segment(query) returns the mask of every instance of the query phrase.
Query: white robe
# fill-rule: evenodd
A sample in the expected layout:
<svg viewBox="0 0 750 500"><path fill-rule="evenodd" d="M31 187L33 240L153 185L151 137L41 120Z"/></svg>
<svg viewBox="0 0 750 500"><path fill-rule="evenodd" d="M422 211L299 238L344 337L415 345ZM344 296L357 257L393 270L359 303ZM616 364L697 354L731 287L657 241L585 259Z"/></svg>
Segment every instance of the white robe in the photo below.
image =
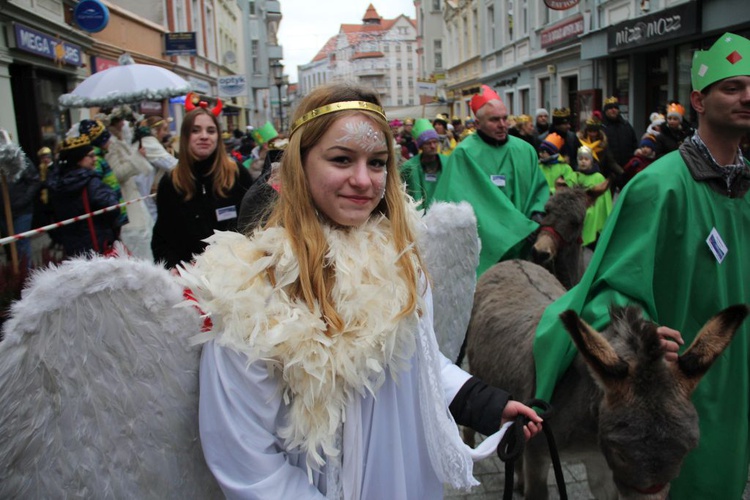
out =
<svg viewBox="0 0 750 500"><path fill-rule="evenodd" d="M248 365L246 356L211 341L204 346L200 371L200 434L206 460L228 499L328 498L339 496L328 491L327 469L314 473L312 485L308 480L305 456L286 449L276 430L287 414L287 408L282 399L277 380L271 377L263 360ZM357 398L346 409L346 420L343 426L343 462L340 482L345 499L433 499L442 497L443 486L430 460L428 436L433 436L432 449L439 449L445 438L441 433L453 432L458 439L458 428L454 425L449 429L440 429L433 419L426 421L421 405L426 405L424 383L430 361L438 362L445 409L470 376L438 352L432 325L432 298L429 289L425 298L426 310L420 322L417 348L409 369L398 374L397 382L389 372L377 395ZM491 456L507 425L471 452L474 461Z"/></svg>

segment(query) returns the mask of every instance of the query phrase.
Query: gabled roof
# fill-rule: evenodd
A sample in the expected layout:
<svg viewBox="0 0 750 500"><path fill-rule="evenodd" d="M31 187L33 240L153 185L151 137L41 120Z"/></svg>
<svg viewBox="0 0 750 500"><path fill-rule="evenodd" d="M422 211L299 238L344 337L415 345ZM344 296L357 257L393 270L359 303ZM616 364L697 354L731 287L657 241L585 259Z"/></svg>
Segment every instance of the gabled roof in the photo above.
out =
<svg viewBox="0 0 750 500"><path fill-rule="evenodd" d="M402 18L409 22L416 30L417 26L416 20L402 14L394 19L383 19L380 17L372 4L370 4L367 9L362 24L341 24L337 35L329 39L321 50L316 55L311 62L318 61L323 59L336 50L338 36L345 36L347 44L351 47L355 47L362 41L369 41L380 38L388 31ZM367 52L365 53L360 53L360 58L365 57L383 57L382 53ZM379 55L373 55L361 56L361 54L381 54Z"/></svg>
<svg viewBox="0 0 750 500"><path fill-rule="evenodd" d="M335 50L336 46L336 42L337 36L331 37L311 61L312 62L323 60L328 58L328 55Z"/></svg>

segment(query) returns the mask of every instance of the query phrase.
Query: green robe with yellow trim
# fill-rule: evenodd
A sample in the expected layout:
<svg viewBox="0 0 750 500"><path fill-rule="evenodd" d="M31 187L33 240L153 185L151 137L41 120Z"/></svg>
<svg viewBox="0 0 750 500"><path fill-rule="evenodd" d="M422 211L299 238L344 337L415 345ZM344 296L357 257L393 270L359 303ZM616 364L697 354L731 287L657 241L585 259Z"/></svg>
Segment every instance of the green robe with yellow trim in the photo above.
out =
<svg viewBox="0 0 750 500"><path fill-rule="evenodd" d="M694 180L680 152L676 151L664 157L630 181L622 193L599 240L596 251L580 283L547 308L537 329L534 350L537 379L537 397L550 401L554 386L578 352L559 320L559 313L572 308L598 331L609 325L608 308L611 303L641 305L645 315L658 324L678 329L688 347L704 323L717 312L733 304L750 302L750 193L741 198L730 198L711 189L707 183ZM670 495L676 500L739 499L747 482L750 453L748 428L750 417L750 320L745 322L729 346L702 379L692 397L700 418L700 444L686 458L679 477L672 484ZM719 262L706 242L714 227L728 249L723 262Z"/></svg>
<svg viewBox="0 0 750 500"><path fill-rule="evenodd" d="M437 157L441 165L441 170L433 174L426 174L421 164L422 152L407 161L401 166L401 179L406 184L407 193L417 201L422 201L418 208L426 210L432 202L436 186L441 175L443 166L445 165L448 159L448 155L438 154Z"/></svg>
<svg viewBox="0 0 750 500"><path fill-rule="evenodd" d="M522 139L510 136L504 145L497 146L488 144L477 134L471 134L460 142L445 164L434 194L434 200L455 202L467 200L475 211L481 243L480 261L477 270L477 276L499 261L519 257L522 244L527 236L537 229L538 224L530 219L533 213L542 213L549 196L549 187L538 165L538 158L535 149Z"/></svg>
<svg viewBox="0 0 750 500"><path fill-rule="evenodd" d="M596 241L603 228L605 223L612 211L612 196L610 190L606 190L602 195L597 198L593 205L587 208L582 233L582 244L585 246ZM582 186L587 188L591 188L605 182L606 178L599 172L586 173L581 171L575 171L573 178L573 185Z"/></svg>

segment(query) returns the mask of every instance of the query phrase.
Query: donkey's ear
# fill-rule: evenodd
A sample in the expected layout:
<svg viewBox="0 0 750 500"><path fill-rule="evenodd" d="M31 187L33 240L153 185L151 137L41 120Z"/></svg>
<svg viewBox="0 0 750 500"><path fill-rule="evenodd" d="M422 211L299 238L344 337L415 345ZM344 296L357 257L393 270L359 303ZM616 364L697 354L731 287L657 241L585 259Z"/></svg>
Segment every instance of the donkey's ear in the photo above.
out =
<svg viewBox="0 0 750 500"><path fill-rule="evenodd" d="M622 380L627 376L629 367L626 361L622 359L603 336L584 321L573 310L567 310L560 315L560 319L589 366L600 381L605 385Z"/></svg>
<svg viewBox="0 0 750 500"><path fill-rule="evenodd" d="M587 200L587 205L591 206L595 203L597 198L604 194L609 188L609 180L605 180L599 184L591 187L586 190Z"/></svg>
<svg viewBox="0 0 750 500"><path fill-rule="evenodd" d="M679 376L683 377L681 383L688 393L692 393L700 380L719 356L729 344L736 332L740 327L750 311L750 307L744 304L738 304L726 308L708 320L685 353L678 358Z"/></svg>

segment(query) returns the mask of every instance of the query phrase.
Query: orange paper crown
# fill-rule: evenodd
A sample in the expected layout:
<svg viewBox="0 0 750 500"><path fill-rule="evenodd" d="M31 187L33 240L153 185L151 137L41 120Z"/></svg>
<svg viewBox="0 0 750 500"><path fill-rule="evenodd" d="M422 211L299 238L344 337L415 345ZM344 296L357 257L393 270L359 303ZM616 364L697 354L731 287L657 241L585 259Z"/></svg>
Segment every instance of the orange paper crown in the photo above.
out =
<svg viewBox="0 0 750 500"><path fill-rule="evenodd" d="M548 142L556 147L558 151L563 147L564 141L562 137L556 133L551 133L546 136L543 142Z"/></svg>
<svg viewBox="0 0 750 500"><path fill-rule="evenodd" d="M502 101L499 95L492 89L486 85L481 85L480 93L473 96L470 102L470 106L475 115L477 114L478 110L490 101L495 100Z"/></svg>
<svg viewBox="0 0 750 500"><path fill-rule="evenodd" d="M679 114L679 116L684 117L685 112L685 108L681 105L677 103L672 103L667 106L667 116L671 115L672 114Z"/></svg>

